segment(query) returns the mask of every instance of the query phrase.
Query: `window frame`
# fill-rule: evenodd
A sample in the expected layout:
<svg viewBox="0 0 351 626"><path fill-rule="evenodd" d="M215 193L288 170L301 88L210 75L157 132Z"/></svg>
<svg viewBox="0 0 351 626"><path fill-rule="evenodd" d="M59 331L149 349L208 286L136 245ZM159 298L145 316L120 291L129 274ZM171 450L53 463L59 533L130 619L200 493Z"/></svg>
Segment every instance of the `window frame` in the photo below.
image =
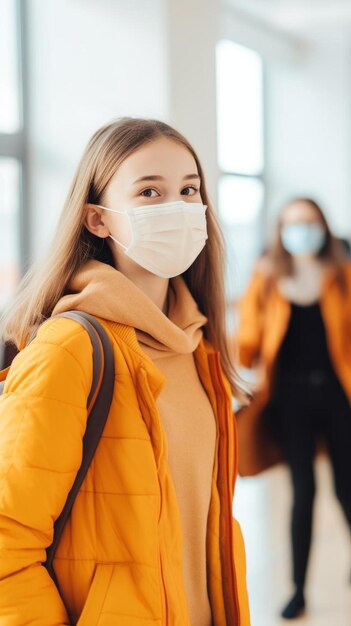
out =
<svg viewBox="0 0 351 626"><path fill-rule="evenodd" d="M0 132L0 158L13 158L19 163L20 171L18 209L19 261L20 276L22 276L28 268L30 253L30 221L28 195L28 151L27 128L27 109L25 105L27 101L27 96L26 35L26 12L25 3L20 0L14 0L16 13L17 40L18 72L17 76L20 118L20 125L18 130L10 133Z"/></svg>

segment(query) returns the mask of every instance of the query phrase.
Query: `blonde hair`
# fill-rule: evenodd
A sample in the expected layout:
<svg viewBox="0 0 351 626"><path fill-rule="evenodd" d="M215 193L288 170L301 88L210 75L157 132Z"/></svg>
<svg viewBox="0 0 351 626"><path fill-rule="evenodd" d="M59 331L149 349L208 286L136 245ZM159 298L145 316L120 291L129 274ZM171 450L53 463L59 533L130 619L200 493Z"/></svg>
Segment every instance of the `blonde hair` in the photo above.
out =
<svg viewBox="0 0 351 626"><path fill-rule="evenodd" d="M190 290L201 311L209 319L204 331L205 338L220 352L224 371L228 378L237 397L241 399L245 396L232 362L227 343L225 317L224 265L225 261L223 240L216 217L207 193L203 172L198 157L189 142L177 131L162 121L131 118L123 118L103 126L93 135L84 152L75 174L59 220L53 242L48 257L32 266L20 283L16 297L0 319L0 340L14 343L19 349L23 348L37 330L38 326L50 316L57 302L65 293L71 277L89 259L96 259L114 266L113 256L105 240L92 234L84 225L87 203L99 204L109 182L123 161L142 145L161 137L166 137L185 146L195 158L201 180L201 194L203 202L207 207L208 243L193 264L183 275Z"/></svg>

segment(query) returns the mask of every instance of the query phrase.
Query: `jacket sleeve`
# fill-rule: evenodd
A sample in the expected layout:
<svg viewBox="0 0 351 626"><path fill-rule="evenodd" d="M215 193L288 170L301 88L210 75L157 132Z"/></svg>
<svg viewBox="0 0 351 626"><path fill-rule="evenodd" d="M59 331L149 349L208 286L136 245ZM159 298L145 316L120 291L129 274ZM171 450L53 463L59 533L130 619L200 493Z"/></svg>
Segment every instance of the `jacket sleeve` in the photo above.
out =
<svg viewBox="0 0 351 626"><path fill-rule="evenodd" d="M260 271L256 271L253 276L244 294L239 302L238 309L238 328L237 333L234 339L237 349L239 362L243 366L249 368L255 364L255 360L260 357L263 329L263 298L262 294L264 281L264 276Z"/></svg>
<svg viewBox="0 0 351 626"><path fill-rule="evenodd" d="M82 455L82 439L85 431L87 415L86 404L92 381L92 348L88 333L77 323L69 319L57 318L44 323L33 341L15 357L6 380L4 392L0 399L0 626L61 626L69 623L64 605L52 580L42 563L46 560L46 548L52 543L54 522L60 514L81 463Z"/></svg>

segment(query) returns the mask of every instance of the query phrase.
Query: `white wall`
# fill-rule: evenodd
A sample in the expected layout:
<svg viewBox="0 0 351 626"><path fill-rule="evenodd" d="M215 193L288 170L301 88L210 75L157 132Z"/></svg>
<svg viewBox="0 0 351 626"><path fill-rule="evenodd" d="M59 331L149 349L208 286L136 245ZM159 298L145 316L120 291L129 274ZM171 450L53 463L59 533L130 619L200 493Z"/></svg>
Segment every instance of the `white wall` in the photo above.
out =
<svg viewBox="0 0 351 626"><path fill-rule="evenodd" d="M288 196L305 195L316 197L325 209L334 230L341 235L351 237L351 128L350 105L351 101L350 48L330 42L310 43L300 61L295 64L272 63L267 66L267 117L268 205L273 213Z"/></svg>

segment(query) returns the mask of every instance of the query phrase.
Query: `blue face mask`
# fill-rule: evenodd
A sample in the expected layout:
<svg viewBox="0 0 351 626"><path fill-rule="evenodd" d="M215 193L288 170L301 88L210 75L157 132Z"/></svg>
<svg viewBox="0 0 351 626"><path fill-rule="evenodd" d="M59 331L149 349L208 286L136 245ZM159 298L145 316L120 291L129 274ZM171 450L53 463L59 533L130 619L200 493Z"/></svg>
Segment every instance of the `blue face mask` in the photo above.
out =
<svg viewBox="0 0 351 626"><path fill-rule="evenodd" d="M326 232L324 226L319 223L313 223L298 222L298 223L285 225L282 229L281 234L282 243L285 249L291 254L296 256L314 254L318 253L324 245L326 238Z"/></svg>

